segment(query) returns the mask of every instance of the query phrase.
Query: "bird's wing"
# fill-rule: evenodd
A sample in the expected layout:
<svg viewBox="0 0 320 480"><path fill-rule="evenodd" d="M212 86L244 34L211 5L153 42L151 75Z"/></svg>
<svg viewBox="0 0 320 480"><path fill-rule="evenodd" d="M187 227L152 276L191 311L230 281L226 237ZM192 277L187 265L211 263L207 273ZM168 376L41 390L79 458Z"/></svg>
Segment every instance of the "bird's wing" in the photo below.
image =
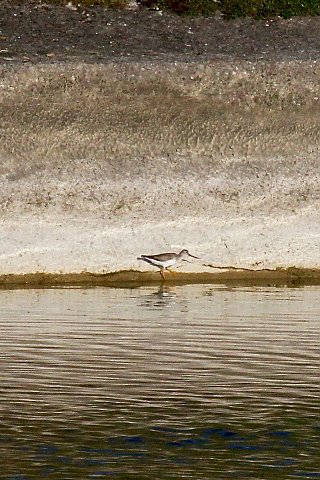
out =
<svg viewBox="0 0 320 480"><path fill-rule="evenodd" d="M168 260L172 258L172 255L176 255L172 253L161 253L163 254L151 255L141 255L142 260L143 259L147 259L160 261L164 261Z"/></svg>

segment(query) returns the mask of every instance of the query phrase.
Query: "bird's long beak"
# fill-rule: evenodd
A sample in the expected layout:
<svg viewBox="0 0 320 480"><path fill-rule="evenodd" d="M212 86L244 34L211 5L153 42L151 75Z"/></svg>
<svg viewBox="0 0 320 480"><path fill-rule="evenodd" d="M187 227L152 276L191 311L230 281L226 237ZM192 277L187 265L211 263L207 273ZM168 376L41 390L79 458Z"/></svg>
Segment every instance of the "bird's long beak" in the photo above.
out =
<svg viewBox="0 0 320 480"><path fill-rule="evenodd" d="M199 257L192 255L189 253L188 254L189 256L196 259L199 259Z"/></svg>

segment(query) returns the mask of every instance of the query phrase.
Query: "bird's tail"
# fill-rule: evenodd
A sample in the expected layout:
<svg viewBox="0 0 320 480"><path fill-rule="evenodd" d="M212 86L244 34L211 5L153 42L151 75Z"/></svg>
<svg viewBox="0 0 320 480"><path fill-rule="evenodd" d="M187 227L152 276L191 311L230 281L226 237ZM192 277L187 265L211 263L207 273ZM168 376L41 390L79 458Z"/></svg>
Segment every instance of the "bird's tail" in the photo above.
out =
<svg viewBox="0 0 320 480"><path fill-rule="evenodd" d="M145 262L150 264L153 265L153 262L147 257L143 255L139 256L141 257L137 257L137 260L140 260L145 261Z"/></svg>

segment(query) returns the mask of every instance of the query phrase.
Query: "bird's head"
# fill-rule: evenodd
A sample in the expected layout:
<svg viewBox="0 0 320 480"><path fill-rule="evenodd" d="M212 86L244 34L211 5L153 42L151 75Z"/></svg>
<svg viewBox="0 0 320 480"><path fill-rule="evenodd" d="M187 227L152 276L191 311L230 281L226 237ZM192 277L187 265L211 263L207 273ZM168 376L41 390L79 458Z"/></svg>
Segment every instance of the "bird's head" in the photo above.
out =
<svg viewBox="0 0 320 480"><path fill-rule="evenodd" d="M199 257L197 257L189 253L190 252L186 249L182 249L184 250L181 250L180 255L183 260L187 260L188 257L193 257L191 258L199 259Z"/></svg>

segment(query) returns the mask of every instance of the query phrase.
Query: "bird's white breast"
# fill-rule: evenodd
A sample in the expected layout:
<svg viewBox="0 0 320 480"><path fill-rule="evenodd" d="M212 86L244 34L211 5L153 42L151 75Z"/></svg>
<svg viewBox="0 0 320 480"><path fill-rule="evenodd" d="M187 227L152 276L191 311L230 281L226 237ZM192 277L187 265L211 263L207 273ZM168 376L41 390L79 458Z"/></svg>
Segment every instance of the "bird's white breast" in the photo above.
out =
<svg viewBox="0 0 320 480"><path fill-rule="evenodd" d="M176 264L176 260L175 259L171 259L164 261L159 261L155 259L152 259L152 263L157 266L165 268L172 266Z"/></svg>

